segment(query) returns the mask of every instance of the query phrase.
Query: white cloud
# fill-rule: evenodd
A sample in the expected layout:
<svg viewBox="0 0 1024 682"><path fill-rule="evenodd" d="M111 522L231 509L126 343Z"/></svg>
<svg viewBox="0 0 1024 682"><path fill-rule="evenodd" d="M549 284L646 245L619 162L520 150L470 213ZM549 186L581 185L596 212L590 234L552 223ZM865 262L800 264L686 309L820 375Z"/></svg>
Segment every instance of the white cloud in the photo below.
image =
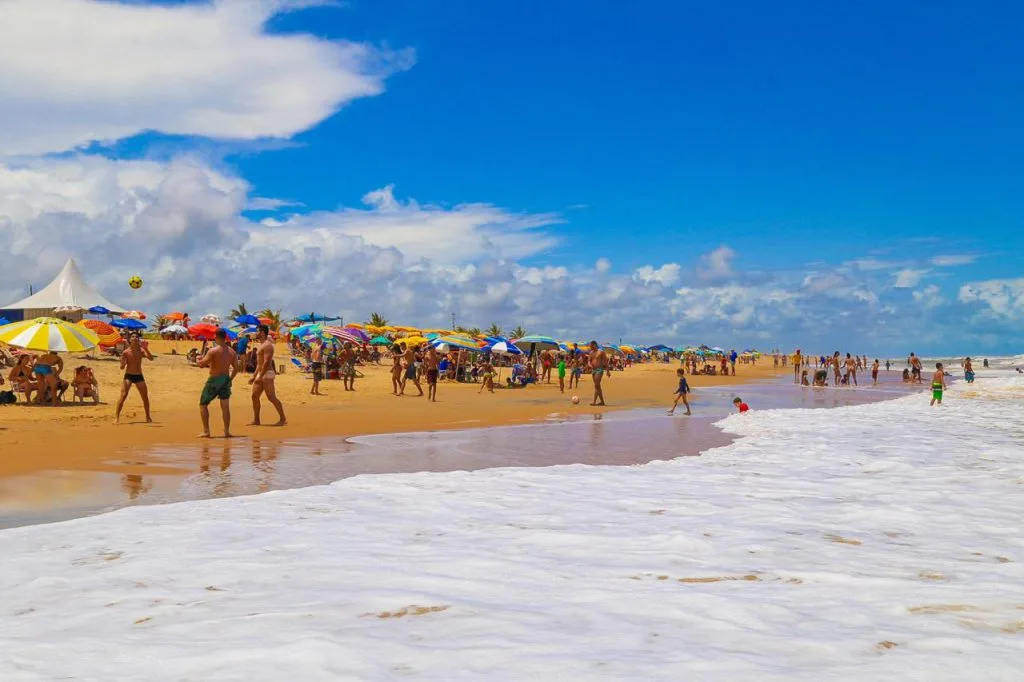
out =
<svg viewBox="0 0 1024 682"><path fill-rule="evenodd" d="M895 288L912 288L918 285L924 276L930 272L930 270L924 269L905 268L895 273L895 281L892 286Z"/></svg>
<svg viewBox="0 0 1024 682"><path fill-rule="evenodd" d="M977 256L972 254L958 254L956 255L938 255L931 258L930 263L935 266L942 267L948 267L971 264L977 260Z"/></svg>
<svg viewBox="0 0 1024 682"><path fill-rule="evenodd" d="M938 286L933 284L928 286L921 290L915 291L912 294L913 300L922 305L929 308L937 307L945 302L943 298L940 294L940 290Z"/></svg>
<svg viewBox="0 0 1024 682"><path fill-rule="evenodd" d="M670 286L679 280L681 269L680 265L676 263L669 263L663 265L656 269L652 266L646 265L639 268L634 273L637 278L645 283L657 282L666 286Z"/></svg>
<svg viewBox="0 0 1024 682"><path fill-rule="evenodd" d="M996 279L984 281L967 282L959 290L958 301L965 303L982 303L986 305L989 313L995 317L1016 320L1024 319L1024 277L1015 279Z"/></svg>
<svg viewBox="0 0 1024 682"><path fill-rule="evenodd" d="M709 253L701 256L700 262L697 268L697 274L700 279L710 282L723 281L733 276L732 261L736 254L731 248L725 245L721 245Z"/></svg>
<svg viewBox="0 0 1024 682"><path fill-rule="evenodd" d="M0 3L0 92L4 93L0 116L0 155L35 154L66 150L95 141L112 141L147 131L228 139L287 138L322 121L350 100L382 93L384 79L393 71L410 67L414 57L410 51L393 52L358 43L326 40L309 35L274 35L266 32L265 23L276 13L310 3L240 0L169 5L147 5L86 0L5 0Z"/></svg>

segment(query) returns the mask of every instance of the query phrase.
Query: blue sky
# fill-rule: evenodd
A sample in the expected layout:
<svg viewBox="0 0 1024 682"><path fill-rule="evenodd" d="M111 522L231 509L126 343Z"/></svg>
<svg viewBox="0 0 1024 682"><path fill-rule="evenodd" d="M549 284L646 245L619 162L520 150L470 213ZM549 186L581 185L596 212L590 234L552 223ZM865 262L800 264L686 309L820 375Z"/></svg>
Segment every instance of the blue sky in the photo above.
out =
<svg viewBox="0 0 1024 682"><path fill-rule="evenodd" d="M1020 188L1024 182L1022 6L1007 2L975 7L949 2L883 3L489 2L409 0L360 0L323 4L278 0L275 8L214 46L197 27L189 53L212 55L158 94L160 113L109 84L111 101L128 102L126 114L109 123L91 107L91 126L59 119L43 131L7 144L12 166L88 162L91 172L117 179L118 191L95 199L111 207L154 200L187 225L170 236L164 251L188 253L199 199L178 194L199 178L235 208L207 218L224 240L216 248L249 248L288 232L296 269L324 273L297 280L292 287L323 294L322 305L365 316L325 272L391 264L395 271L358 295L362 302L435 321L457 312L483 325L494 319L582 335L643 336L645 341L718 339L739 345L833 345L855 339L867 351L903 353L910 342L933 352L1012 351L1024 325ZM255 2L133 4L133 14L98 16L97 2L67 0L81 10L85 27L149 18L172 38L190 26L246 24ZM210 297L242 294L217 281L203 294L170 286L147 293L149 305L217 306ZM588 306L609 312L570 323L558 318L558 308ZM445 288L444 302L418 310L413 303L428 286ZM340 253L328 241L311 245L313 232L362 240ZM154 178L126 187L124 168L141 162ZM155 254L125 268L162 273L173 270ZM335 44L356 47L341 63L322 51ZM125 79L160 79L143 60ZM281 51L278 61L258 63L256 45ZM289 36L304 44L300 55L267 37ZM330 80L353 73L370 74L359 86ZM27 100L47 101L43 86L25 86ZM99 209L81 211L83 224L97 228L100 213ZM170 184L187 166L194 179ZM273 307L299 305L283 294ZM53 220L52 206L30 214ZM254 98L272 91L274 102Z"/></svg>

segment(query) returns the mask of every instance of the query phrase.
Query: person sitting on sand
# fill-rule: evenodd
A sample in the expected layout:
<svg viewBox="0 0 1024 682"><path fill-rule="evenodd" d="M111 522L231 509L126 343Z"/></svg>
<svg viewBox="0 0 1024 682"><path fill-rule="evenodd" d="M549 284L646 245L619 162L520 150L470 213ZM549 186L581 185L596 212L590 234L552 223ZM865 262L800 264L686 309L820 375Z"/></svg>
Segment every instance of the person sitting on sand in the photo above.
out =
<svg viewBox="0 0 1024 682"><path fill-rule="evenodd" d="M287 422L283 406L276 393L276 373L274 361L274 344L270 337L268 326L262 324L258 326L254 351L257 355L255 371L248 383L253 386L251 394L253 410L253 420L250 425L260 426L261 397L265 394L268 400L276 410L279 418L275 426L284 426Z"/></svg>
<svg viewBox="0 0 1024 682"><path fill-rule="evenodd" d="M39 389L39 383L33 380L33 364L34 356L26 353L18 356L16 363L8 375L8 379L11 383L12 390L23 394L26 402L31 402L32 393Z"/></svg>
<svg viewBox="0 0 1024 682"><path fill-rule="evenodd" d="M150 405L148 393L148 389L142 368L143 359L155 360L148 348L141 345L141 338L139 334L133 334L129 339L129 346L120 357L120 367L124 372L121 393L115 411L115 423L119 424L122 409L132 386L135 386L142 400L146 422L151 423Z"/></svg>
<svg viewBox="0 0 1024 682"><path fill-rule="evenodd" d="M198 367L209 368L209 376L200 397L200 411L203 430L199 437L206 438L211 437L209 422L209 405L215 398L220 401L225 438L230 438L230 410L231 384L239 369L237 354L228 346L226 330L220 328L216 331L215 344L199 361Z"/></svg>
<svg viewBox="0 0 1024 682"><path fill-rule="evenodd" d="M37 402L43 402L49 400L53 406L59 406L59 395L60 373L63 369L63 360L55 353L48 351L36 359L33 370L37 378L36 382L38 387Z"/></svg>
<svg viewBox="0 0 1024 682"><path fill-rule="evenodd" d="M673 415L679 402L682 401L686 408L686 415L692 415L690 406L687 399L687 394L691 391L685 375L685 369L680 368L676 371L679 383L675 395L675 399L672 407L668 412L669 415Z"/></svg>
<svg viewBox="0 0 1024 682"><path fill-rule="evenodd" d="M99 394L98 382L95 377L92 369L84 365L76 368L72 385L74 389L74 397L78 399L80 403L84 403L84 398L91 397L93 400L93 404L98 404L100 399Z"/></svg>

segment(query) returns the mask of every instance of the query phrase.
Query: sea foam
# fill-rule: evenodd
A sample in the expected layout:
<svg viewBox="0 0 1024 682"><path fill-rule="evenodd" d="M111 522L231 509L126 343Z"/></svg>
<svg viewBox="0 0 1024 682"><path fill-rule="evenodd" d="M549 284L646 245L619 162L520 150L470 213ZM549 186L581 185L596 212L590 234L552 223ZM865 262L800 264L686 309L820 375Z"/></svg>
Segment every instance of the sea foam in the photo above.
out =
<svg viewBox="0 0 1024 682"><path fill-rule="evenodd" d="M0 679L7 681L67 679L86 680L527 680L861 680L1019 680L1024 659L1024 546L1019 521L1024 505L1024 379L994 377L952 387L943 406L929 409L927 394L832 410L756 410L724 419L720 426L741 438L701 456L631 467L586 466L361 476L324 486L255 496L123 509L103 516L0 532Z"/></svg>

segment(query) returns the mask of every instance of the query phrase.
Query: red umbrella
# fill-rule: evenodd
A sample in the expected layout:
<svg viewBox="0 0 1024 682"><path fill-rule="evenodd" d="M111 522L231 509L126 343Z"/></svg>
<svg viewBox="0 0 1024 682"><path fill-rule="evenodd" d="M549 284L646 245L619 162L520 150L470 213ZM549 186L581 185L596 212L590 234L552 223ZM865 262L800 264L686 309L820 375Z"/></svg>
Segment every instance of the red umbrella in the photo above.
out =
<svg viewBox="0 0 1024 682"><path fill-rule="evenodd" d="M214 337L218 328L216 325L205 323L199 323L188 328L189 335L197 339L212 340Z"/></svg>

